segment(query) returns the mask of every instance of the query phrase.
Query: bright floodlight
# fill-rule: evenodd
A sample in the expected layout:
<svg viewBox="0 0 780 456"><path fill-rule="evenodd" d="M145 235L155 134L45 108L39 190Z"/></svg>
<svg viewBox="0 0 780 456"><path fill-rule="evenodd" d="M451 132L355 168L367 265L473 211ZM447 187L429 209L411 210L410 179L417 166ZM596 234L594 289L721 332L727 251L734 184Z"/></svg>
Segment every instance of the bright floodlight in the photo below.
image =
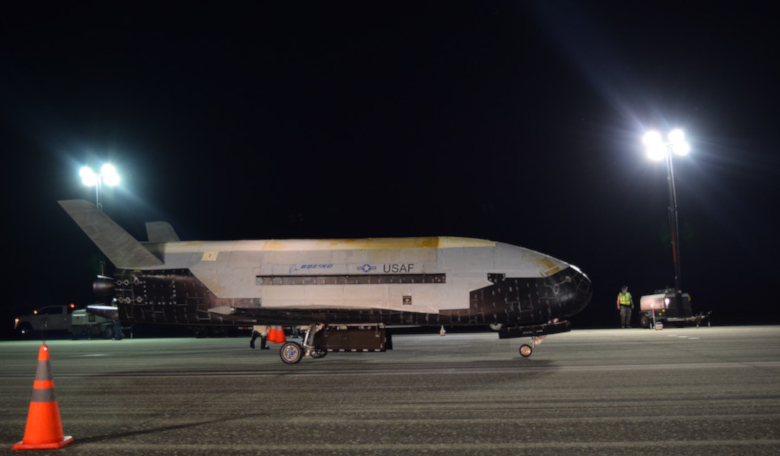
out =
<svg viewBox="0 0 780 456"><path fill-rule="evenodd" d="M643 136L643 143L645 144L648 158L655 161L661 161L666 155L666 147L660 134L655 131L650 131Z"/></svg>
<svg viewBox="0 0 780 456"><path fill-rule="evenodd" d="M669 142L665 143L659 133L655 131L651 131L645 134L643 138L643 142L646 147L647 154L650 159L657 161L664 159L669 149L677 155L686 155L690 150L690 146L685 140L683 130L676 129L671 131L668 135Z"/></svg>
<svg viewBox="0 0 780 456"><path fill-rule="evenodd" d="M101 169L101 175L105 184L111 186L115 186L119 184L120 178L114 166L108 164L104 164Z"/></svg>
<svg viewBox="0 0 780 456"><path fill-rule="evenodd" d="M678 155L683 155L687 154L690 150L690 146L685 140L683 131L679 129L675 129L669 133L668 138L670 140L673 152Z"/></svg>
<svg viewBox="0 0 780 456"><path fill-rule="evenodd" d="M673 143L672 145L672 149L675 154L680 155L685 155L690 151L690 147L688 143L684 141L683 141L679 143Z"/></svg>
<svg viewBox="0 0 780 456"><path fill-rule="evenodd" d="M648 158L652 160L657 161L663 160L666 156L667 152L666 146L662 143L657 143L648 146L646 150Z"/></svg>
<svg viewBox="0 0 780 456"><path fill-rule="evenodd" d="M79 174L81 176L83 184L87 186L93 186L97 184L99 177L91 168L87 167L81 167Z"/></svg>
<svg viewBox="0 0 780 456"><path fill-rule="evenodd" d="M678 129L673 129L668 135L668 139L673 143L677 143L684 142L684 133L682 130Z"/></svg>
<svg viewBox="0 0 780 456"><path fill-rule="evenodd" d="M643 139L643 143L649 148L655 145L662 143L662 139L660 134L655 131L649 131L644 135Z"/></svg>

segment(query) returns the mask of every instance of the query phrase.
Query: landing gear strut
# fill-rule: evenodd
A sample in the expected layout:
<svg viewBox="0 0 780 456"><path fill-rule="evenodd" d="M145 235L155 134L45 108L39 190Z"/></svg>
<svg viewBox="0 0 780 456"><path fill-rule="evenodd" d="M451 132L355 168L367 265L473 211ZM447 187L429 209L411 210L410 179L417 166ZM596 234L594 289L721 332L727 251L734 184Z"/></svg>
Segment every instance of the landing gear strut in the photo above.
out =
<svg viewBox="0 0 780 456"><path fill-rule="evenodd" d="M280 357L283 362L287 364L295 364L301 361L304 356L310 356L315 359L322 358L327 355L327 351L316 348L315 337L316 333L326 326L322 324L313 324L306 328L302 344L295 342L287 342L283 344L280 350Z"/></svg>
<svg viewBox="0 0 780 456"><path fill-rule="evenodd" d="M541 344L546 337L546 335L539 336L535 336L531 338L531 344L524 344L520 346L519 351L520 355L526 358L531 356L533 352L533 348L537 345Z"/></svg>
<svg viewBox="0 0 780 456"><path fill-rule="evenodd" d="M560 321L556 319L543 324L528 326L511 326L503 325L498 331L499 339L526 337L531 337L531 343L522 345L519 349L520 356L528 357L533 353L533 349L544 340L547 335L560 333L570 331L570 325L568 321Z"/></svg>

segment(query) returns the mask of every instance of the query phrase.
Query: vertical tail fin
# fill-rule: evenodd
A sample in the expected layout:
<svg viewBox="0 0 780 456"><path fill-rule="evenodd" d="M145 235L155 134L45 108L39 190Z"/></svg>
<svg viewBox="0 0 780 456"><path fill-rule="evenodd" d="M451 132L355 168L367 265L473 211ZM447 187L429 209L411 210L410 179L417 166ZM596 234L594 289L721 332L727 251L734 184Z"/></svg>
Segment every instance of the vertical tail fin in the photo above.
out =
<svg viewBox="0 0 780 456"><path fill-rule="evenodd" d="M161 265L164 263L105 214L90 203L84 200L67 200L58 202L70 216L115 266L121 269L136 269Z"/></svg>
<svg viewBox="0 0 780 456"><path fill-rule="evenodd" d="M154 222L146 222L146 228L149 242L154 243L181 242L177 234L173 228L168 222L160 221Z"/></svg>

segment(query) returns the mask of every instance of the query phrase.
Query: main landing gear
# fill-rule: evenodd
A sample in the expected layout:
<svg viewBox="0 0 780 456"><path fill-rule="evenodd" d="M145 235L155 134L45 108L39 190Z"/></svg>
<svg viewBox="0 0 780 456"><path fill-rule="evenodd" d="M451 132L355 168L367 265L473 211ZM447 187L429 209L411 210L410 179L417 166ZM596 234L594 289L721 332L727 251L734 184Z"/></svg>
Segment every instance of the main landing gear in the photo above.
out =
<svg viewBox="0 0 780 456"><path fill-rule="evenodd" d="M294 364L299 362L302 358L304 353L303 348L301 345L295 342L287 342L282 345L280 352L280 357L283 362L287 364Z"/></svg>
<svg viewBox="0 0 780 456"><path fill-rule="evenodd" d="M280 350L280 357L283 362L287 364L295 364L301 361L304 356L310 356L315 359L323 358L327 355L327 351L320 349L316 347L315 336L326 326L321 324L313 324L303 328L305 332L302 345L296 342L287 342L283 344Z"/></svg>

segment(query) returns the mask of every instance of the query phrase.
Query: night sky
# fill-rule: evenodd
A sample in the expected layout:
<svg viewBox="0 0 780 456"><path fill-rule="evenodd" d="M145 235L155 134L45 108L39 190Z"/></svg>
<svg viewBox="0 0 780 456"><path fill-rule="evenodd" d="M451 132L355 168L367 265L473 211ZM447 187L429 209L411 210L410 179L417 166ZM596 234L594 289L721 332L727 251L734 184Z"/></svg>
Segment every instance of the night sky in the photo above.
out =
<svg viewBox="0 0 780 456"><path fill-rule="evenodd" d="M183 240L460 236L490 239L538 250L581 267L592 278L596 292L588 308L573 320L574 327L613 327L619 324L614 302L621 285L628 285L635 298L674 283L667 213L669 201L665 164L647 160L640 140L646 129L684 129L693 151L686 157L674 158L680 218L683 289L691 294L696 311L714 310L713 324L780 323L778 213L780 206L778 16L770 2L651 2L550 0L502 2L274 2L154 3L36 4L24 10L4 7L0 19L0 146L3 155L4 295L0 326L4 335L11 329L13 316L43 305L92 302L91 283L97 271L96 249L58 205L57 200L96 197L78 178L79 167L112 162L123 178L122 186L102 192L105 211L139 240L145 240L144 221L170 221Z"/></svg>

